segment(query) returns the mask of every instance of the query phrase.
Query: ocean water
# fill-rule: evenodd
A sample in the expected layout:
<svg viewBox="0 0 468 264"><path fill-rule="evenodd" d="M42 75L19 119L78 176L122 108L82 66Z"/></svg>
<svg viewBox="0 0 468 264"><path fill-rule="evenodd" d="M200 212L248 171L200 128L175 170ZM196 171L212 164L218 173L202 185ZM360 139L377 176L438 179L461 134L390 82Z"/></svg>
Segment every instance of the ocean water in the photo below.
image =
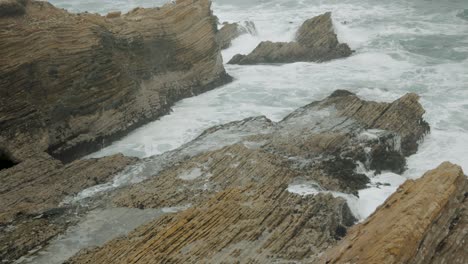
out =
<svg viewBox="0 0 468 264"><path fill-rule="evenodd" d="M446 160L460 165L468 172L468 15L468 0L397 0L391 1L371 0L213 0L213 11L223 21L252 21L256 24L258 36L244 35L233 41L233 46L222 53L225 62L238 53L249 53L261 40L284 41L293 41L295 32L304 20L331 10L336 32L340 40L347 43L356 51L351 57L324 63L296 63L280 65L266 65L248 66L226 65L226 71L236 79L232 83L195 97L183 100L174 105L172 113L142 127L108 147L88 156L99 157L121 152L129 156L148 157L172 150L193 139L208 127L252 116L264 115L276 122L295 109L316 100L321 100L336 89L347 89L365 99L390 102L409 92L419 93L421 103L426 110L425 118L431 126L431 132L421 144L418 153L408 158L408 168L402 176L389 173L373 177L373 182L389 183L390 187L374 186L361 191L357 206L361 220L371 213L406 179L419 177L426 171L434 168ZM55 4L74 12L88 11L102 13L119 10L126 11L138 6L161 6L165 1L136 0L132 1L114 0L101 1L63 0L51 0ZM315 194L304 190L303 195Z"/></svg>

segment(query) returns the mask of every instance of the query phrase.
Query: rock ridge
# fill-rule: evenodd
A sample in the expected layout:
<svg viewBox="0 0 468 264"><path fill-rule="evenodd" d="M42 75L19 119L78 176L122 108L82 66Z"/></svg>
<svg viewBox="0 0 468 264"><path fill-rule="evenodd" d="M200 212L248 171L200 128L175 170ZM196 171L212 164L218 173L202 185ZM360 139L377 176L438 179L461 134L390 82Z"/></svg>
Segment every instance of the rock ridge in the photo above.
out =
<svg viewBox="0 0 468 264"><path fill-rule="evenodd" d="M406 155L414 150L412 144L400 144L405 141L420 140L428 130L428 125L421 121L424 111L414 94L408 94L391 103L380 103L362 100L352 93L345 91L337 91L328 97L298 109L279 122L273 122L265 117L255 117L214 127L207 130L196 139L171 152L145 159L135 164L131 178L147 178L142 183L126 186L104 195L118 207L153 208L180 206L191 206L187 210L160 218L138 228L127 236L113 240L101 247L84 250L67 263L166 263L230 263L313 262L318 260L318 256L347 234L347 230L356 220L356 211L348 205L345 199L357 199L354 195L358 190L366 187L369 180L366 175L357 172L359 164L368 168L375 162L383 170L404 171ZM378 156L398 156L400 161L390 165L379 161Z"/></svg>
<svg viewBox="0 0 468 264"><path fill-rule="evenodd" d="M225 72L219 48L216 41L216 22L211 10L211 0L178 0L175 5L168 4L160 8L137 8L126 14L105 17L90 13L72 14L53 6L47 2L22 0L18 1L1 1L2 8L11 3L25 8L14 15L0 15L0 27L4 29L0 33L0 132L0 148L10 153L16 160L23 160L33 153L47 151L53 156L67 162L101 148L135 128L166 114L173 103L180 99L198 94L230 81L231 77Z"/></svg>
<svg viewBox="0 0 468 264"><path fill-rule="evenodd" d="M329 250L321 259L320 263L348 263L352 264L365 263L428 263L466 263L468 259L467 245L468 231L468 180L460 167L445 161L436 169L426 172L422 178L415 180L408 180L373 213L366 221L351 228L345 238L335 247Z"/></svg>

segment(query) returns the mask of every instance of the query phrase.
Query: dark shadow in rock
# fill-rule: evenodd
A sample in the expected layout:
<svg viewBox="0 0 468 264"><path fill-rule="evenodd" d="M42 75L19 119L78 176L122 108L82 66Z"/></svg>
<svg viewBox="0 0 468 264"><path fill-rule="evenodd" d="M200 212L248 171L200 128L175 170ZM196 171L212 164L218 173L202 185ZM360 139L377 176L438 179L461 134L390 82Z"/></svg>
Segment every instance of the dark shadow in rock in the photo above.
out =
<svg viewBox="0 0 468 264"><path fill-rule="evenodd" d="M0 149L0 170L7 169L12 167L18 164L18 163L14 161L14 159L5 151Z"/></svg>

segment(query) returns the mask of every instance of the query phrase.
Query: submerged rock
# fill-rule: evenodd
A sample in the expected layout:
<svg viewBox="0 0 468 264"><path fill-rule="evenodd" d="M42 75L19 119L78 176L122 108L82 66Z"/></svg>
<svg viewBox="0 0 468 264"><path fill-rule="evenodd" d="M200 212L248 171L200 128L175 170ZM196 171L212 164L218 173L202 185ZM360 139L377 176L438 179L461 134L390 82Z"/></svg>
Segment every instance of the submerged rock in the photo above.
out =
<svg viewBox="0 0 468 264"><path fill-rule="evenodd" d="M266 41L262 42L248 55L237 54L227 63L232 64L242 64L275 63L287 63L303 61L308 61L321 62L339 58L347 57L351 55L352 51L347 44L339 43L333 28L333 23L331 17L331 13L327 12L304 22L297 32L295 42L276 42Z"/></svg>
<svg viewBox="0 0 468 264"><path fill-rule="evenodd" d="M106 17L88 13L72 14L42 1L24 1L2 0L0 4L0 28L5 29L0 31L1 46L0 51L0 146L19 159L24 159L32 152L48 151L54 157L69 161L102 147L131 130L168 112L172 104L179 99L195 95L230 81L224 69L219 48L216 41L216 24L210 8L211 2L207 0L182 0L157 8L138 8L126 14L111 13Z"/></svg>
<svg viewBox="0 0 468 264"><path fill-rule="evenodd" d="M416 145L428 130L428 125L421 119L424 112L415 94L408 94L392 103L381 103L365 101L347 91L337 91L329 97L298 109L276 124L264 117L255 117L210 128L196 139L173 151L146 159L134 165L136 173L128 177L147 178L144 182L119 189L109 194L114 204L120 207L155 208L192 205L189 209L153 221L136 229L126 237L113 240L101 247L83 251L71 259L68 263L127 263L136 259L141 263L187 262L217 263L224 262L261 263L306 261L316 261L319 254L341 239L359 216L354 208L349 207L342 197L353 197L357 190L366 187L367 177L357 172L359 162L369 169L375 149L396 153L403 158L414 150L412 142ZM317 188L308 194L294 190L301 182ZM398 169L382 163L382 168L404 170L404 164L399 163Z"/></svg>
<svg viewBox="0 0 468 264"><path fill-rule="evenodd" d="M238 23L223 23L223 27L218 31L216 36L220 47L223 49L229 48L231 45L232 40L233 40L240 36L244 34L247 34L256 35L257 33L256 27L254 23L250 21L246 21L242 24Z"/></svg>
<svg viewBox="0 0 468 264"><path fill-rule="evenodd" d="M460 264L468 262L467 242L468 238L468 180L459 166L446 162L435 169L427 172L423 177L417 180L410 180L405 183L372 215L364 222L350 229L347 236L340 243L325 254L320 263L366 263L423 263L427 264L436 263L447 263Z"/></svg>

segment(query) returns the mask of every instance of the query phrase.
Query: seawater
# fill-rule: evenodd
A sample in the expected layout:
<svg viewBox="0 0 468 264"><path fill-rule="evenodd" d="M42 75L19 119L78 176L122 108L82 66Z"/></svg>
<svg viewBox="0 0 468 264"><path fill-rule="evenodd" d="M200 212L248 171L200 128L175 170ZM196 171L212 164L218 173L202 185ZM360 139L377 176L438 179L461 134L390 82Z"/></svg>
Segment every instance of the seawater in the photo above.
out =
<svg viewBox="0 0 468 264"><path fill-rule="evenodd" d="M336 32L340 41L347 43L356 51L351 57L324 63L296 63L280 65L264 65L248 66L226 65L226 71L236 79L232 83L195 97L182 100L175 105L172 113L137 129L126 137L88 157L101 157L121 152L128 156L148 157L172 150L193 139L208 127L252 116L264 115L276 122L295 109L316 100L321 100L336 89L347 89L368 100L391 102L409 92L417 93L421 97L420 102L426 110L425 118L431 126L431 132L421 144L418 153L408 158L408 168L402 176L388 173L372 178L376 182L390 183L390 186L372 187L361 191L357 206L361 220L371 213L406 179L419 177L426 171L434 168L445 160L459 164L468 172L468 66L468 5L468 0L415 0L411 1L355 0L323 1L311 0L213 0L214 13L223 21L233 22L249 20L257 24L258 36L244 35L233 41L233 46L222 53L225 62L238 53L250 53L262 40L281 41L292 41L296 31L304 20L328 11L332 12ZM74 12L90 11L104 14L110 11L127 11L138 6L152 7L162 5L167 1L140 0L130 1L113 1L51 0L55 4Z"/></svg>

